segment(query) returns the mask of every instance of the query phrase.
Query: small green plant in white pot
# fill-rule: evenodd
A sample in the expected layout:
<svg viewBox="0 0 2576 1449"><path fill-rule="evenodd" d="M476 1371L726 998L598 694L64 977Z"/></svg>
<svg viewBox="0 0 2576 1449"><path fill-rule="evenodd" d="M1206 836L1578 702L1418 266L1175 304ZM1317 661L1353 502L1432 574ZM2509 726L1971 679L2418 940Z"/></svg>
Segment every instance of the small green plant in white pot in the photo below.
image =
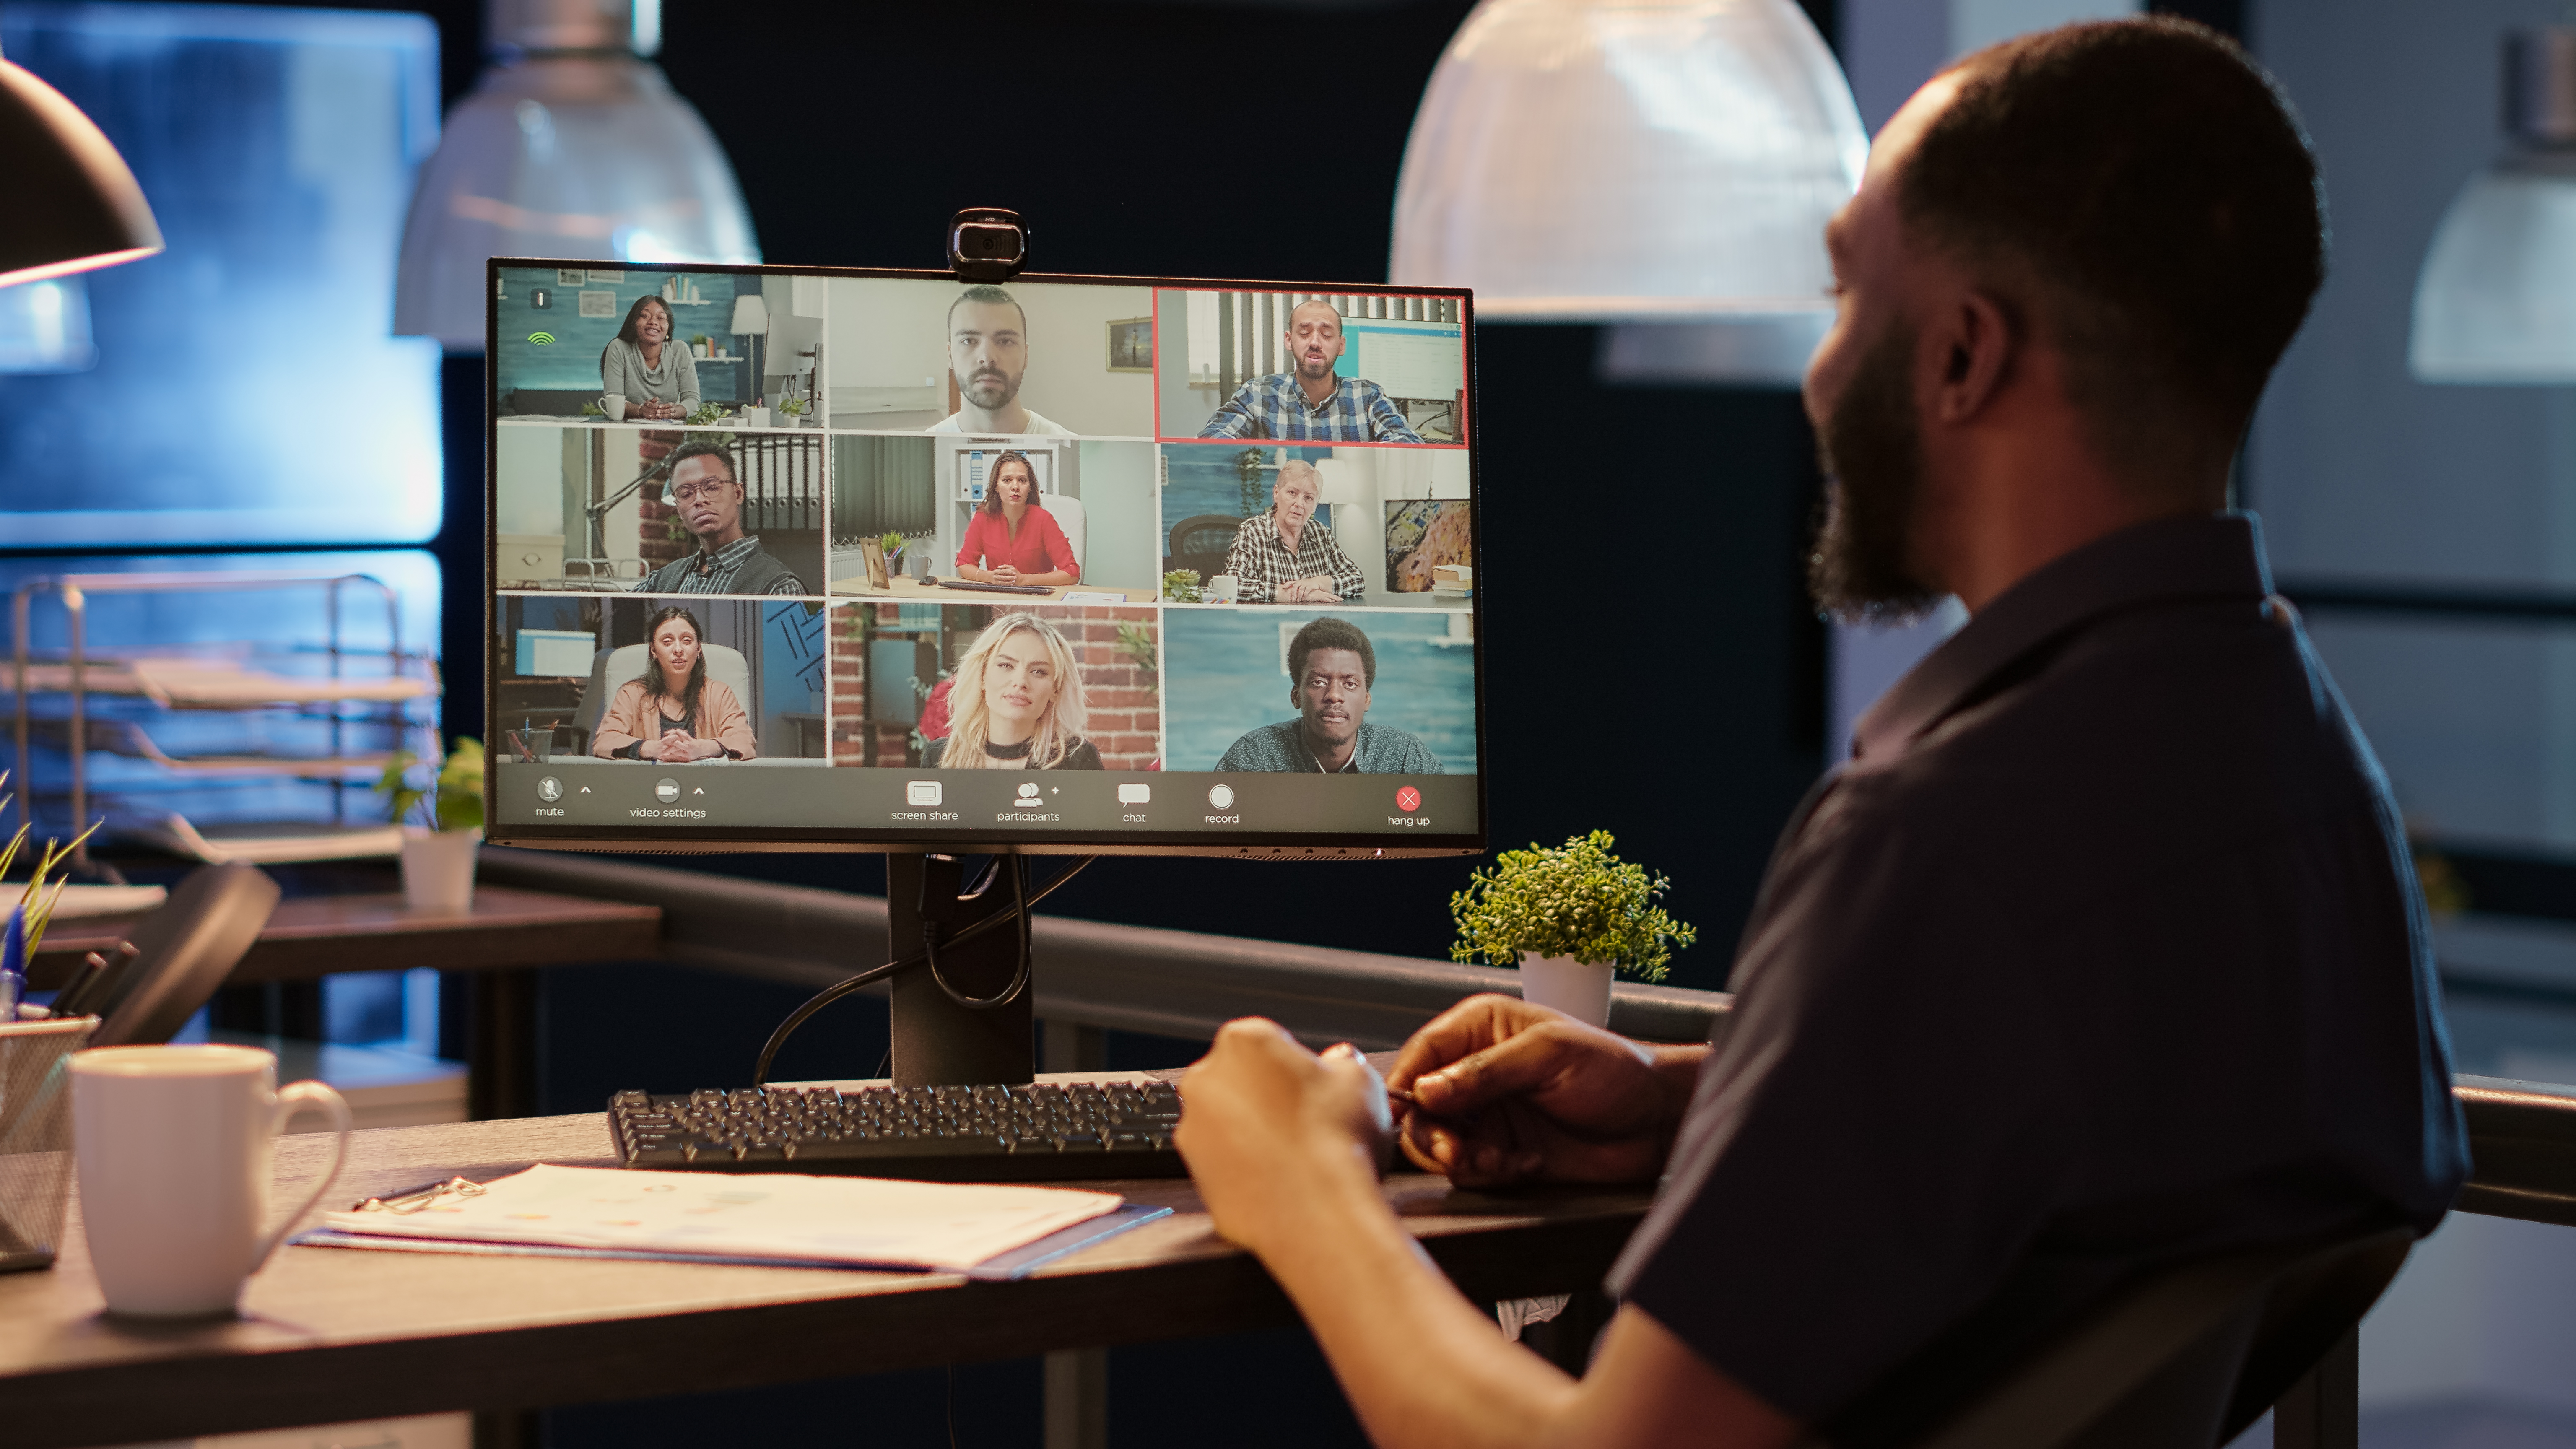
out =
<svg viewBox="0 0 2576 1449"><path fill-rule="evenodd" d="M1493 869L1472 872L1468 888L1451 896L1451 910L1460 932L1451 950L1452 960L1521 967L1524 999L1594 1025L1606 1027L1613 976L1620 971L1647 983L1666 979L1673 950L1694 944L1696 931L1655 904L1670 882L1612 854L1613 836L1598 830L1555 847L1502 852Z"/></svg>
<svg viewBox="0 0 2576 1449"><path fill-rule="evenodd" d="M413 910L457 914L471 909L477 855L484 828L485 754L480 740L462 736L443 763L424 762L406 750L392 754L375 789L388 798L389 817L403 828L401 871L407 903ZM416 783L435 763L436 773L424 784Z"/></svg>

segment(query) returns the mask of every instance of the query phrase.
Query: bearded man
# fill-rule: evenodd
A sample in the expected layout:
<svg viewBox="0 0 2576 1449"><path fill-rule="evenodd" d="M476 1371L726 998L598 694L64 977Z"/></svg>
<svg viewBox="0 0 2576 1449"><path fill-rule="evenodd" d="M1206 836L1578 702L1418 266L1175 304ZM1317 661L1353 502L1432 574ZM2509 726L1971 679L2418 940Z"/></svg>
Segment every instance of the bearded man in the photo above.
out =
<svg viewBox="0 0 2576 1449"><path fill-rule="evenodd" d="M1804 383L1834 491L1811 573L1820 603L1843 616L1901 615L1950 594L1971 618L1859 720L1855 753L1799 807L1774 857L1733 967L1734 1004L1705 1046L1645 1046L1501 996L1471 999L1416 1034L1386 1084L1410 1091L1403 1150L1459 1185L1660 1181L1656 1203L1608 1278L1621 1306L1580 1381L1516 1352L1417 1252L1372 1176L1369 1146L1387 1097L1356 1052L1308 1053L1271 1022L1232 1022L1186 1079L1179 1142L1219 1232L1254 1251L1303 1312L1377 1445L1868 1445L1916 1443L1971 1391L2141 1274L2210 1255L2438 1222L2467 1169L2422 903L2388 787L2286 601L2272 595L2254 519L2227 511L2230 464L2265 383L2323 277L2323 224L2315 163L2282 96L2235 45L2183 21L2068 26L1977 52L1923 87L1877 137L1861 189L1828 228L1839 314Z"/></svg>

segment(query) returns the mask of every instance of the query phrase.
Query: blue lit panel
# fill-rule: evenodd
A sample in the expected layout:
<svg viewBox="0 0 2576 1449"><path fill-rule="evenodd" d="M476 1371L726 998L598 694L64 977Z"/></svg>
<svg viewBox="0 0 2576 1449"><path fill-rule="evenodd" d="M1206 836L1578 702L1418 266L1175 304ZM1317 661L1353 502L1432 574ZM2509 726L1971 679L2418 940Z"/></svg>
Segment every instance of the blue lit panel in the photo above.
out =
<svg viewBox="0 0 2576 1449"><path fill-rule="evenodd" d="M74 296L0 315L0 538L17 547L422 542L437 532L441 514L437 344L390 335L395 263L414 171L437 143L437 35L424 16L151 3L12 4L0 8L0 51L65 93L100 125L131 165L169 242L166 254L84 277L91 365L62 337Z"/></svg>

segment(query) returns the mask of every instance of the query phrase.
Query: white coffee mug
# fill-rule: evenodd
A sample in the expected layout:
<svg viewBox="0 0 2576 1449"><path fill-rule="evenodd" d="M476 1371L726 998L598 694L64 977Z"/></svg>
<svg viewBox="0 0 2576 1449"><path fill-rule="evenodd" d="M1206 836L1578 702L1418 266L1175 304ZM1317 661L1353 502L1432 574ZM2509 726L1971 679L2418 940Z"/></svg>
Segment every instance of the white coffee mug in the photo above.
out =
<svg viewBox="0 0 2576 1449"><path fill-rule="evenodd" d="M277 1090L275 1056L266 1050L228 1045L108 1047L79 1052L71 1058L74 1136L81 1213L97 1279L112 1313L160 1317L209 1315L233 1311L247 1277L262 1267L295 1223L329 1189L345 1158L352 1116L342 1096L319 1081L302 1081ZM308 1105L330 1113L337 1136L330 1170L281 1222L269 1229L272 1140L296 1111Z"/></svg>
<svg viewBox="0 0 2576 1449"><path fill-rule="evenodd" d="M1209 602L1230 604L1236 602L1238 595L1238 577L1233 575L1219 574L1210 577L1203 592L1204 599Z"/></svg>
<svg viewBox="0 0 2576 1449"><path fill-rule="evenodd" d="M622 395L604 395L601 400L606 417L612 421L623 421L628 404L628 399Z"/></svg>

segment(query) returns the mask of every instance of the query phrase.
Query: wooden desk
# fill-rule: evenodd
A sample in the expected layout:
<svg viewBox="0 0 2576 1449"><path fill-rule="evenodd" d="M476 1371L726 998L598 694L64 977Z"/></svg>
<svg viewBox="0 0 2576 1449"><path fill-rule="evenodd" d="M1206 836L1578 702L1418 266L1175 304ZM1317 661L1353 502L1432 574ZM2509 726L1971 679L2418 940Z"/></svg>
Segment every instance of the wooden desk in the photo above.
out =
<svg viewBox="0 0 2576 1449"><path fill-rule="evenodd" d="M105 1318L74 1204L61 1261L50 1271L0 1275L0 1446L58 1449L469 1408L503 1410L750 1386L1264 1327L1292 1322L1292 1308L1254 1259L1214 1237L1187 1181L1153 1180L1109 1185L1136 1200L1174 1205L1175 1215L1059 1261L1018 1283L967 1283L960 1276L285 1248L249 1286L240 1319L143 1326ZM1405 1173L1388 1179L1387 1194L1437 1263L1479 1301L1594 1287L1650 1202L1643 1189L1497 1197L1451 1191L1443 1179ZM598 1114L358 1132L333 1206L459 1173L480 1180L538 1161L608 1166L605 1120ZM283 1138L276 1153L280 1198L296 1193L327 1160L328 1140L318 1134Z"/></svg>
<svg viewBox="0 0 2576 1449"><path fill-rule="evenodd" d="M255 943L227 980L229 985L314 981L332 973L427 968L474 973L467 1047L470 1112L478 1119L523 1116L536 1100L536 968L586 962L659 958L664 953L659 905L592 899L488 883L479 883L469 913L413 912L399 891L295 896L282 900ZM29 974L35 989L53 989L88 951L110 949L132 929L137 917L103 917L64 922L49 930Z"/></svg>
<svg viewBox="0 0 2576 1449"><path fill-rule="evenodd" d="M1152 604L1159 596L1157 588L1131 589L1085 583L1052 587L1045 595L948 588L925 585L907 575L893 577L891 588L873 588L863 574L831 580L828 590L831 597L958 605L975 604L1029 604L1059 602L1066 593L1115 594L1128 604Z"/></svg>
<svg viewBox="0 0 2576 1449"><path fill-rule="evenodd" d="M573 962L657 957L661 950L661 910L653 905L597 900L484 883L477 887L471 912L460 914L413 912L400 892L297 896L282 900L253 947L229 978L233 984L316 980L331 973L428 968L490 972ZM34 989L53 989L88 951L110 949L129 933L138 917L98 917L62 922L49 930L29 973Z"/></svg>

